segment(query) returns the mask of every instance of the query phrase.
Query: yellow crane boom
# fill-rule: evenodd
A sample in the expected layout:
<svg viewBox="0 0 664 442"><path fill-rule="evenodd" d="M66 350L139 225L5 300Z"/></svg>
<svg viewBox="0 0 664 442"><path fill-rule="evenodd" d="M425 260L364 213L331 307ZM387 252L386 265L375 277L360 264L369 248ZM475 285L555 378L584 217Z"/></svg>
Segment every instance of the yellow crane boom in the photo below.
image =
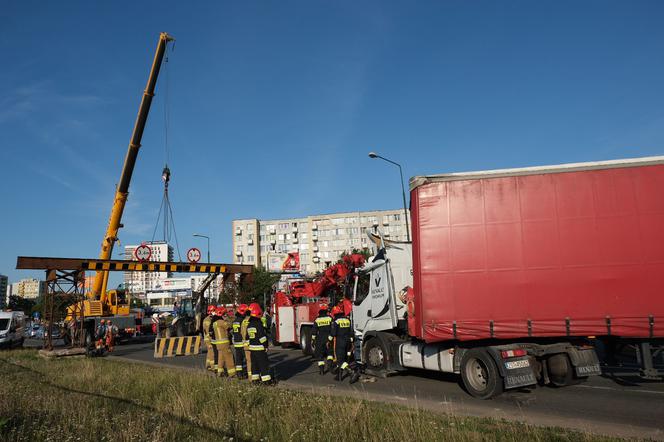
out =
<svg viewBox="0 0 664 442"><path fill-rule="evenodd" d="M108 224L101 246L99 259L106 260L111 258L114 245L118 238L118 231L123 226L121 222L122 216L128 196L129 187L138 153L141 146L141 141L154 93L157 80L167 45L173 38L166 33L161 33L145 90L142 99L118 184L116 190L113 205ZM107 290L109 271L99 270L96 274L93 287L89 295L91 299L99 299L104 306L108 303Z"/></svg>

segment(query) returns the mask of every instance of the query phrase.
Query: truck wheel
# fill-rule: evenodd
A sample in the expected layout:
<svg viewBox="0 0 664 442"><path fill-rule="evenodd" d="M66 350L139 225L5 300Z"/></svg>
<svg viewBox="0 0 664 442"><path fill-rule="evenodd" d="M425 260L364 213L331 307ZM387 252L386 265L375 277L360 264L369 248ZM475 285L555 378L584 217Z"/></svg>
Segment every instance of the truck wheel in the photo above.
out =
<svg viewBox="0 0 664 442"><path fill-rule="evenodd" d="M312 349L311 328L309 327L302 327L300 337L300 346L304 355L310 355L313 353Z"/></svg>
<svg viewBox="0 0 664 442"><path fill-rule="evenodd" d="M372 338L366 343L364 351L365 359L368 368L378 372L385 371L387 367L387 361L388 355L387 350L384 346L382 341L378 338Z"/></svg>
<svg viewBox="0 0 664 442"><path fill-rule="evenodd" d="M547 364L548 375L552 385L556 387L563 387L577 384L582 382L586 378L574 378L574 369L566 353L559 353L548 357Z"/></svg>
<svg viewBox="0 0 664 442"><path fill-rule="evenodd" d="M483 349L479 348L475 348L466 352L462 358L460 368L463 384L468 393L475 397L482 399L488 399L496 396L502 393L503 389L503 382L493 358Z"/></svg>

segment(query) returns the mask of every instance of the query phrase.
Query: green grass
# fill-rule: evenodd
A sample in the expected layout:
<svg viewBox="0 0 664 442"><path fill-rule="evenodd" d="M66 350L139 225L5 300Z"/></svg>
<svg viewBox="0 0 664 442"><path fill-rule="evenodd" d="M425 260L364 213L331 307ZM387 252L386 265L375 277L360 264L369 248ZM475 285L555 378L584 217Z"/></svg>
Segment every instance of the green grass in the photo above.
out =
<svg viewBox="0 0 664 442"><path fill-rule="evenodd" d="M452 416L414 409L342 397L308 394L281 389L249 385L245 382L211 377L203 373L155 367L110 360L79 358L44 360L31 350L0 352L0 440L25 441L132 441L239 440L302 441L330 440L339 441L420 441L449 440L462 441L495 440L517 441L528 440L589 441L610 439L557 428L541 428L511 422Z"/></svg>

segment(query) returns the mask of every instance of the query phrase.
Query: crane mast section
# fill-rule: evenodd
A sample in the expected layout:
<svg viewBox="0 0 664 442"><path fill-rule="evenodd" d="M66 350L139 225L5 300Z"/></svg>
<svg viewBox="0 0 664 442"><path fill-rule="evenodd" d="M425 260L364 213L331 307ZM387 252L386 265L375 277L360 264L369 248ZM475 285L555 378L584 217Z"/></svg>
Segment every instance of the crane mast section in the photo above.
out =
<svg viewBox="0 0 664 442"><path fill-rule="evenodd" d="M128 196L129 186L140 147L143 133L149 112L159 73L165 52L167 43L174 39L166 33L161 33L148 80L141 102L119 181L116 190L114 201L107 228L101 247L99 259L111 259L114 244L118 239L118 230L122 227L121 220ZM94 283L90 296L103 302L105 298L108 279L108 271L98 271Z"/></svg>

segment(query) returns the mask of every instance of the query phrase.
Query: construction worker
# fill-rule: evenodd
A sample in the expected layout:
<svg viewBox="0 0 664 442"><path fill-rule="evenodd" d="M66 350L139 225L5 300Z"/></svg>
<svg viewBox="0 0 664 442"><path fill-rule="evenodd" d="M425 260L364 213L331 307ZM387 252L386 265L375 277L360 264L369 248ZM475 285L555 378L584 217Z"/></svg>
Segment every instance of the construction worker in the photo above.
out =
<svg viewBox="0 0 664 442"><path fill-rule="evenodd" d="M346 317L343 310L336 305L332 310L333 321L329 338L333 343L336 365L336 375L335 380L340 381L344 378L349 366L348 362L350 350L353 339L351 324L350 320Z"/></svg>
<svg viewBox="0 0 664 442"><path fill-rule="evenodd" d="M314 357L317 361L319 372L321 375L325 374L327 361L332 362L333 357L329 349L329 338L331 331L332 319L329 315L327 307L319 309L318 317L314 321L312 329L312 338L314 341Z"/></svg>
<svg viewBox="0 0 664 442"><path fill-rule="evenodd" d="M242 323L246 315L248 307L246 304L242 304L237 307L232 324L232 340L235 363L235 367L238 377L243 378L244 374L243 372L246 358L245 355L245 348L244 339L242 335Z"/></svg>
<svg viewBox="0 0 664 442"><path fill-rule="evenodd" d="M214 338L212 342L215 346L217 350L217 367L216 372L219 377L225 373L229 377L236 377L236 371L230 346L229 331L231 327L231 323L228 317L228 313L225 307L221 306L216 308L217 320L213 322Z"/></svg>
<svg viewBox="0 0 664 442"><path fill-rule="evenodd" d="M251 354L253 370L251 380L253 382L259 381L263 384L272 384L272 379L269 370L269 363L267 354L268 340L267 334L261 320L262 312L260 305L256 303L252 303L249 307L250 313L250 317L247 329L247 335L249 339L249 350Z"/></svg>
<svg viewBox="0 0 664 442"><path fill-rule="evenodd" d="M214 309L214 305L209 305L207 308L207 315L204 319L202 323L202 327L204 340L207 350L206 362L205 366L206 370L213 371L216 361L214 352L213 347L211 343L211 336L210 334L213 317L212 313Z"/></svg>
<svg viewBox="0 0 664 442"><path fill-rule="evenodd" d="M251 353L249 350L249 339L247 334L247 330L250 318L250 312L249 307L246 308L244 318L241 323L241 336L243 341L244 347L244 351L246 366L247 379L250 381L252 380L252 366Z"/></svg>

